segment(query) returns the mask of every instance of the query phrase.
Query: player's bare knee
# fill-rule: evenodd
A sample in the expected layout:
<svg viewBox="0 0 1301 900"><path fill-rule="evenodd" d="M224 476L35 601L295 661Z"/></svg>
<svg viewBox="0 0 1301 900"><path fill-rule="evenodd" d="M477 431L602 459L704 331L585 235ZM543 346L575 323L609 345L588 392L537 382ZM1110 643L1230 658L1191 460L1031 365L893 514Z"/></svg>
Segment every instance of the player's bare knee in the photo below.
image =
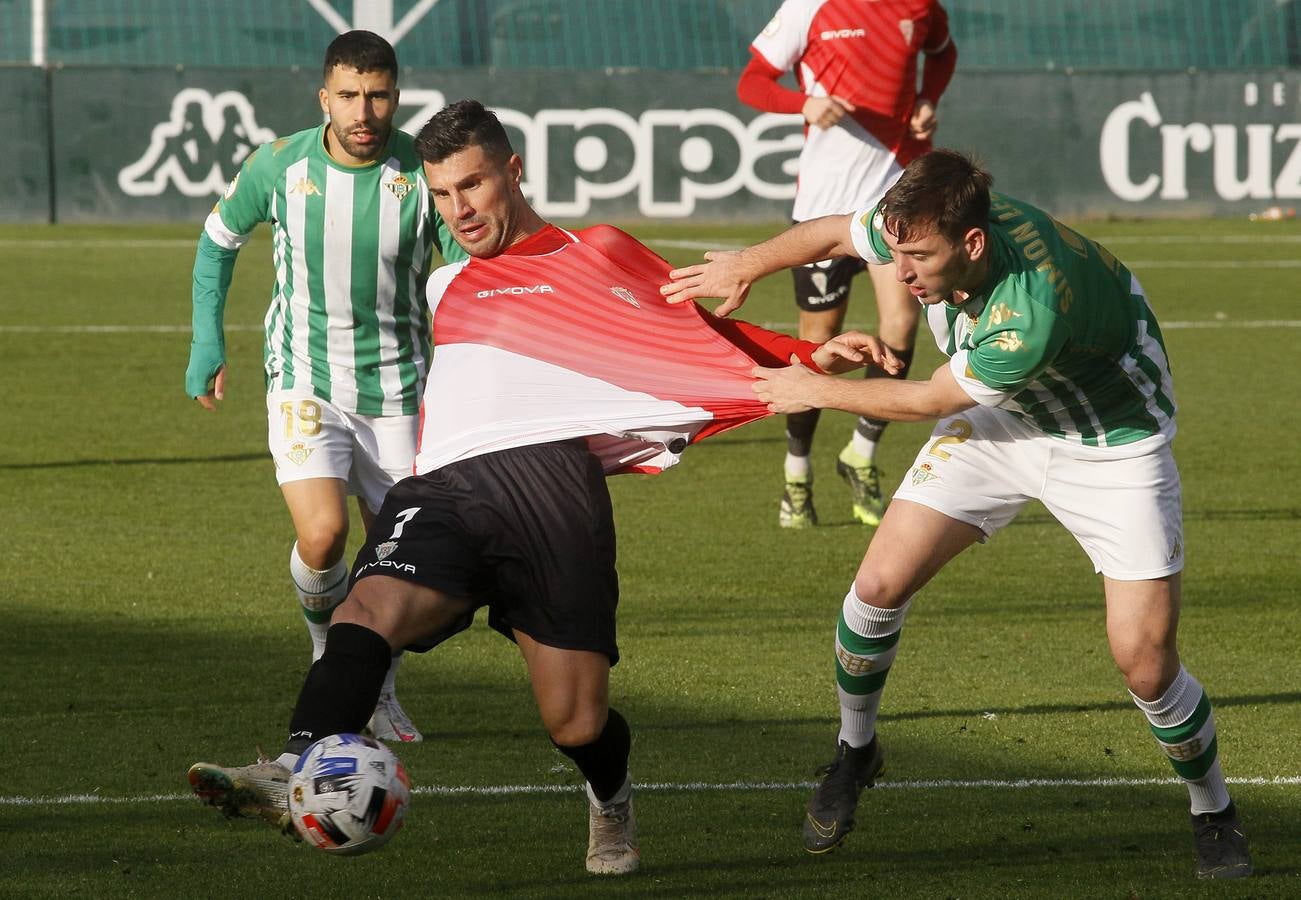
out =
<svg viewBox="0 0 1301 900"><path fill-rule="evenodd" d="M544 724L552 741L563 747L577 747L589 744L597 740L604 729L606 714L605 710L570 710L567 715L544 717Z"/></svg>
<svg viewBox="0 0 1301 900"><path fill-rule="evenodd" d="M301 526L297 534L298 557L307 565L318 570L328 570L341 559L345 549L347 537L347 526L328 521L320 521Z"/></svg>
<svg viewBox="0 0 1301 900"><path fill-rule="evenodd" d="M1129 690L1138 697L1146 701L1160 697L1173 681L1179 670L1179 661L1177 655L1168 653L1161 647L1135 647L1120 651L1113 650L1113 656Z"/></svg>
<svg viewBox="0 0 1301 900"><path fill-rule="evenodd" d="M902 584L896 583L887 576L874 570L860 570L854 582L854 590L859 600L868 605L882 609L896 609L908 600L909 595Z"/></svg>

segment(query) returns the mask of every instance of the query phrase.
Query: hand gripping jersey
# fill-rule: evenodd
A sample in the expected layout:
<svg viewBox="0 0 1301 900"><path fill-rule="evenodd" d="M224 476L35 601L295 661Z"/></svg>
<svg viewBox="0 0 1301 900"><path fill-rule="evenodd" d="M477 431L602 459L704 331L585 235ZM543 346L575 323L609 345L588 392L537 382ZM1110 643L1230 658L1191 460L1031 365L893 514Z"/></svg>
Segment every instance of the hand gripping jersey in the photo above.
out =
<svg viewBox="0 0 1301 900"><path fill-rule="evenodd" d="M351 413L373 416L415 415L429 352L422 290L433 245L452 261L465 258L431 205L420 162L410 136L395 129L383 156L371 165L350 168L331 159L324 146L324 125L261 146L247 159L204 225L207 236L225 251L239 250L259 222L273 223L275 280L265 324L264 360L269 390L309 386L313 394Z"/></svg>
<svg viewBox="0 0 1301 900"><path fill-rule="evenodd" d="M947 14L936 0L786 0L752 45L750 51L778 72L794 71L803 92L812 97L839 96L852 102L857 110L832 129L806 128L806 140L800 156L800 174L793 219L802 221L824 215L848 213L876 202L909 161L929 149L930 144L910 137L907 126L917 97L917 54L938 54L951 48ZM952 73L952 65L934 76L928 69L922 95L937 102Z"/></svg>
<svg viewBox="0 0 1301 900"><path fill-rule="evenodd" d="M658 292L671 266L631 237L609 226L598 226L573 234L548 226L501 255L445 266L432 275L428 289L435 348L424 398L416 472L420 475L453 462L494 451L584 436L608 472L657 472L674 464L689 443L769 415L752 390L754 365L785 366L794 352L809 365L815 345L741 323L716 318L695 304L669 305Z"/></svg>
<svg viewBox="0 0 1301 900"><path fill-rule="evenodd" d="M1086 447L1117 448L1117 453L1142 452L1137 443L1149 438L1168 441L1175 432L1175 403L1171 375L1160 328L1136 278L1109 251L1024 202L993 193L989 228L990 273L980 292L958 307L941 302L925 309L940 350L951 357L951 371L969 395L981 405L1004 408L1045 433ZM874 209L854 216L850 230L857 252L870 263L888 263L892 255L881 234L884 218Z"/></svg>

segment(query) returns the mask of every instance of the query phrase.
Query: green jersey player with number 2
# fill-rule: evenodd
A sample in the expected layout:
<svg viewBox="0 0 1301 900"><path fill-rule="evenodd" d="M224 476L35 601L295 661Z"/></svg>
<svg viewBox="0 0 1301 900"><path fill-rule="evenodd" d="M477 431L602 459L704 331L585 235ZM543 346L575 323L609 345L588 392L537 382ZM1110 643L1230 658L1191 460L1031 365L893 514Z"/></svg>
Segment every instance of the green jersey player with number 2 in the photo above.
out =
<svg viewBox="0 0 1301 900"><path fill-rule="evenodd" d="M990 192L990 176L960 153L937 149L912 161L874 209L804 222L764 243L671 273L670 300L721 295L725 311L739 306L756 277L813 260L846 255L893 266L896 277L922 305L946 362L926 381L841 381L798 366L757 370L756 393L777 413L829 407L892 421L939 420L881 521L842 606L836 633L836 674L841 717L836 753L807 807L803 830L806 849L817 854L837 847L854 825L860 790L871 785L884 764L875 721L910 600L951 558L1006 526L1031 500L1039 500L1076 538L1103 579L1109 648L1135 702L1189 793L1199 878L1237 878L1252 873L1247 842L1220 768L1214 716L1202 686L1182 665L1176 643L1184 560L1180 480L1170 448L1176 425L1171 371L1158 322L1136 278L1108 251L1025 202Z"/></svg>

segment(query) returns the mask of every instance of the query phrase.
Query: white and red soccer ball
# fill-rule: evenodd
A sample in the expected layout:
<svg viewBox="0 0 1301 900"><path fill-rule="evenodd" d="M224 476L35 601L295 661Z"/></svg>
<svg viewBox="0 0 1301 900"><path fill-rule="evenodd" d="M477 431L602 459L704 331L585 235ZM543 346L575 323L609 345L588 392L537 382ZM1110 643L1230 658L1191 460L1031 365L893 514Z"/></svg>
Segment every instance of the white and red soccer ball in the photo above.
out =
<svg viewBox="0 0 1301 900"><path fill-rule="evenodd" d="M288 785L289 809L295 828L305 840L328 852L341 855L357 855L379 849L400 830L410 798L410 779L401 763L387 747L372 738L355 734L336 734L315 742L298 759Z"/></svg>

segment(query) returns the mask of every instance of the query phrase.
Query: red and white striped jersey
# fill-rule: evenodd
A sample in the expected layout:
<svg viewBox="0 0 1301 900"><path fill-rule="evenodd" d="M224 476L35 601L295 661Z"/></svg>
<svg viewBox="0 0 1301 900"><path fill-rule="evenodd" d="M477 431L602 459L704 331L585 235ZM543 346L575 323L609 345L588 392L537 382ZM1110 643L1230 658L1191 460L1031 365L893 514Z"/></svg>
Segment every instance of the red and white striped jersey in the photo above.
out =
<svg viewBox="0 0 1301 900"><path fill-rule="evenodd" d="M794 352L809 366L815 345L732 320L718 319L694 303L670 305L658 293L671 266L635 239L612 226L597 226L573 234L550 225L496 257L470 260L443 267L432 274L427 288L435 348L423 399L420 444L415 465L417 475L488 452L584 436L608 472L657 472L674 464L689 443L769 415L752 391L754 365L785 366Z"/></svg>
<svg viewBox="0 0 1301 900"><path fill-rule="evenodd" d="M804 93L809 96L838 96L851 102L857 109L834 129L806 128L794 218L799 221L823 215L847 213L874 204L907 163L930 148L930 143L912 138L907 127L918 95L918 54L947 54L938 72L928 72L922 95L936 103L952 72L953 59L947 13L937 0L786 0L751 46L751 52L777 72L794 71Z"/></svg>

